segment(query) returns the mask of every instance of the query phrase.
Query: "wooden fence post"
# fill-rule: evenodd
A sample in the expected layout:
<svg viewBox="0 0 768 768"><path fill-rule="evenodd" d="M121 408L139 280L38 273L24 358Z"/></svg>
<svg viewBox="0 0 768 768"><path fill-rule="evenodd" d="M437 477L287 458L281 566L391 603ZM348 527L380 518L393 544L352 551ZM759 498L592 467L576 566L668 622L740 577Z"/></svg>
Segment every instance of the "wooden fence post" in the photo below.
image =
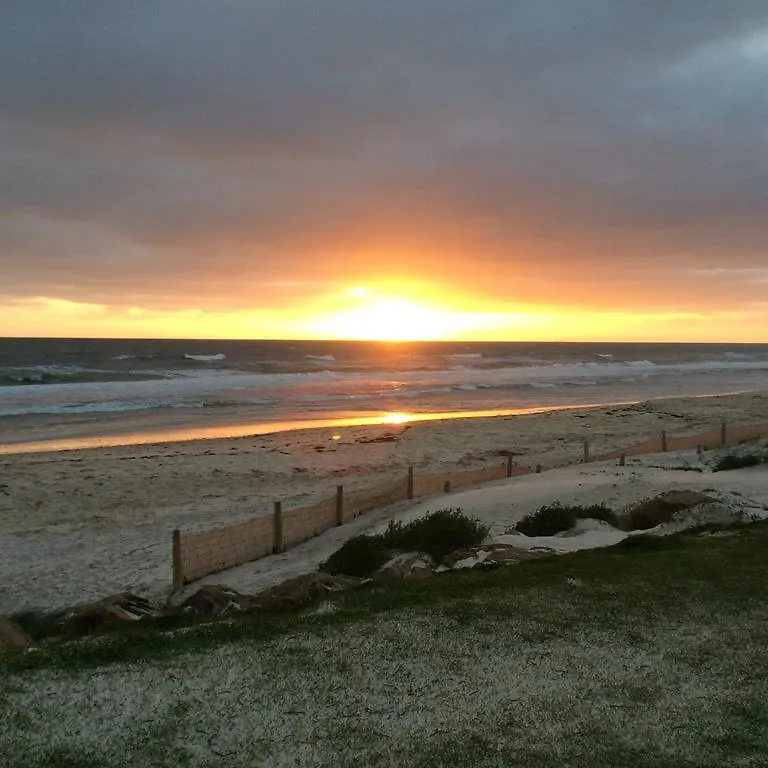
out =
<svg viewBox="0 0 768 768"><path fill-rule="evenodd" d="M541 464L538 464L536 467L536 473L541 473L543 468Z"/></svg>
<svg viewBox="0 0 768 768"><path fill-rule="evenodd" d="M172 531L172 587L174 592L179 590L183 587L184 579L183 566L181 556L181 534L180 530L176 529Z"/></svg>
<svg viewBox="0 0 768 768"><path fill-rule="evenodd" d="M337 485L336 490L336 526L341 526L344 521L344 514L343 491L343 485Z"/></svg>
<svg viewBox="0 0 768 768"><path fill-rule="evenodd" d="M407 483L406 498L411 501L414 497L414 470L413 466L408 467Z"/></svg>
<svg viewBox="0 0 768 768"><path fill-rule="evenodd" d="M667 438L667 434L665 430L661 430L661 451L663 452L667 452L668 448Z"/></svg>
<svg viewBox="0 0 768 768"><path fill-rule="evenodd" d="M589 440L585 438L583 442L583 463L590 463L590 447Z"/></svg>
<svg viewBox="0 0 768 768"><path fill-rule="evenodd" d="M620 454L619 462L619 466L625 466L626 464L626 455L623 453Z"/></svg>
<svg viewBox="0 0 768 768"><path fill-rule="evenodd" d="M446 479L444 482L444 493L450 493L451 489L451 485L450 480Z"/></svg>
<svg viewBox="0 0 768 768"><path fill-rule="evenodd" d="M699 445L696 446L697 457L701 460L703 456L703 446L699 444Z"/></svg>
<svg viewBox="0 0 768 768"><path fill-rule="evenodd" d="M276 501L274 504L273 523L274 529L273 549L274 553L282 553L284 549L283 522L282 505L280 501Z"/></svg>
<svg viewBox="0 0 768 768"><path fill-rule="evenodd" d="M506 473L507 478L512 477L512 465L513 467L512 455L510 452L507 456Z"/></svg>
<svg viewBox="0 0 768 768"><path fill-rule="evenodd" d="M727 440L727 429L726 422L724 419L721 423L721 444L726 446Z"/></svg>

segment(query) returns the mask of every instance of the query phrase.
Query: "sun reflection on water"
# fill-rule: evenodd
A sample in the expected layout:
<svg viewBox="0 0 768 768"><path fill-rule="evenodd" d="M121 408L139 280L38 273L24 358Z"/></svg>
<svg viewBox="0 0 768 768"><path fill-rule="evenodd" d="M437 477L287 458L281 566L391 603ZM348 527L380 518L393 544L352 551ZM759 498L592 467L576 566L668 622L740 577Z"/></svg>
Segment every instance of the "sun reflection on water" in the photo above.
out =
<svg viewBox="0 0 768 768"><path fill-rule="evenodd" d="M390 424L402 424L411 421L411 415L403 413L397 412L387 413L383 418L383 422Z"/></svg>

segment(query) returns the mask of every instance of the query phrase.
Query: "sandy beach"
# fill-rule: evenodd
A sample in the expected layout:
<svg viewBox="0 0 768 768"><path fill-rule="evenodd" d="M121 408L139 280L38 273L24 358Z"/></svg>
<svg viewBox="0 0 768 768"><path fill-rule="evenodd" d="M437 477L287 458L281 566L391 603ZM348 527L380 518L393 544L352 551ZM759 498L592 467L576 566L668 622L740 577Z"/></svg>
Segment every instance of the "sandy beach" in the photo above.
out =
<svg viewBox="0 0 768 768"><path fill-rule="evenodd" d="M657 468L684 462L672 454L632 461L626 468L581 464L583 439L589 438L594 454L622 448L658 435L661 430L683 435L715 427L723 420L736 426L768 419L768 391L723 396L659 400L627 405L566 410L518 416L292 431L250 437L1 456L0 467L0 614L32 608L54 608L128 589L157 600L166 596L170 585L171 530L199 531L270 512L273 501L280 500L288 510L328 497L338 483L353 491L403 476L411 464L420 472L484 466L511 450L518 464L548 468L571 463L577 466L492 484L496 496L471 501L472 491L451 495L451 501L497 524L497 531L536 505L578 493L619 506L672 483L699 487L704 477L711 488L714 476L728 484L727 474L711 475ZM347 537L425 508L410 502L366 515L287 552L205 579L243 589L266 586L311 568Z"/></svg>

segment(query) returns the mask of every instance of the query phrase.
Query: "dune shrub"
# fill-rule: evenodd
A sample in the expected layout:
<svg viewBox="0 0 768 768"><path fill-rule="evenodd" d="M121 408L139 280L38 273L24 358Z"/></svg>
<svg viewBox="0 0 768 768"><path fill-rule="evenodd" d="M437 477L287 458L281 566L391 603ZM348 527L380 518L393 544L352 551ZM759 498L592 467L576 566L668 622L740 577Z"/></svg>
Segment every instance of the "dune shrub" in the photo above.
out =
<svg viewBox="0 0 768 768"><path fill-rule="evenodd" d="M559 502L541 507L534 513L525 517L515 525L515 530L527 536L551 536L570 529L575 525L578 519L595 519L604 521L612 525L616 525L616 516L610 508L603 504L598 504L585 506L579 505L565 505Z"/></svg>
<svg viewBox="0 0 768 768"><path fill-rule="evenodd" d="M25 631L34 641L39 641L55 634L56 626L62 615L63 611L50 611L28 610L10 615L9 618Z"/></svg>
<svg viewBox="0 0 768 768"><path fill-rule="evenodd" d="M319 570L332 574L341 574L358 577L366 577L378 570L389 558L389 552L382 536L375 536L361 535L352 538L345 542L341 547L319 566Z"/></svg>
<svg viewBox="0 0 768 768"><path fill-rule="evenodd" d="M646 530L671 521L676 513L704 504L715 502L715 497L692 490L670 490L653 497L642 500L624 510L619 520L619 527L625 530Z"/></svg>
<svg viewBox="0 0 768 768"><path fill-rule="evenodd" d="M768 463L768 459L765 455L749 454L742 455L730 454L726 454L718 459L713 468L713 472L733 470L741 468L756 466L764 463Z"/></svg>
<svg viewBox="0 0 768 768"><path fill-rule="evenodd" d="M441 509L406 524L392 521L383 536L388 548L404 551L418 551L429 554L436 562L456 550L479 545L488 534L489 528L476 519L468 517L462 513L461 509Z"/></svg>
<svg viewBox="0 0 768 768"><path fill-rule="evenodd" d="M463 515L460 509L443 509L431 513L424 517L405 524L392 520L383 535L360 535L349 540L320 566L320 570L328 573L364 577L373 574L396 552L417 551L429 554L436 562L455 550L478 545L487 536L488 528L475 519Z"/></svg>

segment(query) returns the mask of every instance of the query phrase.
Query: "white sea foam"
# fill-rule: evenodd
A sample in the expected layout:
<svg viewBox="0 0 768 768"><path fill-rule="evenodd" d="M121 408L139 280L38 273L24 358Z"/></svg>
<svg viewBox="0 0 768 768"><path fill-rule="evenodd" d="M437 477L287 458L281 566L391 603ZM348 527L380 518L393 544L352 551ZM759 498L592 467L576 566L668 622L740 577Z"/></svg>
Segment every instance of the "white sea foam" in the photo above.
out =
<svg viewBox="0 0 768 768"><path fill-rule="evenodd" d="M675 394L700 393L705 381L709 393L764 388L764 374L768 369L768 362L747 361L658 365L636 360L633 364L615 363L557 365L465 370L402 371L393 375L380 372L350 373L326 371L258 374L206 369L151 372L164 378L124 381L12 385L0 388L0 415L73 412L72 407L87 409L91 412L163 407L199 402L229 401L246 403L272 396L277 403L297 402L297 398L311 396L314 403L328 402L330 409L342 398L353 396L360 402L370 399L372 408L383 398L441 398L441 407L445 406L445 398L458 391L477 399L483 396L501 397L508 403L532 404L525 391L562 390L562 404L584 400L593 391L597 402L668 395L664 386ZM581 394L567 395L566 390L576 388Z"/></svg>
<svg viewBox="0 0 768 768"><path fill-rule="evenodd" d="M305 358L320 361L335 362L335 357L331 354L327 354L325 355L306 355Z"/></svg>
<svg viewBox="0 0 768 768"><path fill-rule="evenodd" d="M216 353L218 354L206 355L195 355L185 354L184 358L200 362L211 362L220 361L226 359L226 355L222 353Z"/></svg>

